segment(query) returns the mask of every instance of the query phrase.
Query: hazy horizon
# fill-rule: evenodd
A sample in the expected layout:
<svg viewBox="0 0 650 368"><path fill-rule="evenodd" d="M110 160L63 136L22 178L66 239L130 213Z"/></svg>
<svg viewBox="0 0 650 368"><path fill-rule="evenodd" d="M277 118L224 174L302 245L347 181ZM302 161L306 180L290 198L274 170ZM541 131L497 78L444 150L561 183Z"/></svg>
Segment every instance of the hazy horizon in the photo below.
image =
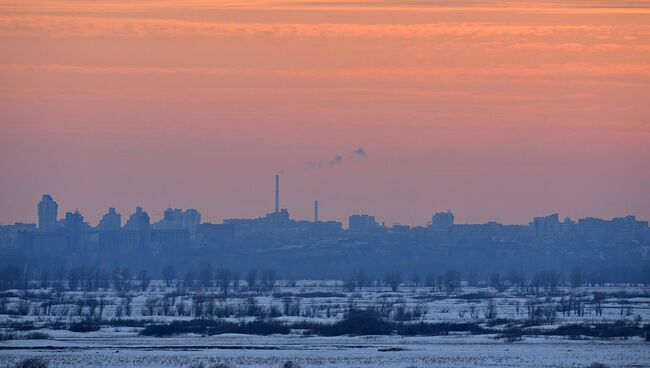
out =
<svg viewBox="0 0 650 368"><path fill-rule="evenodd" d="M50 193L60 205L59 214L78 208L93 225L109 207L116 207L125 218L140 205L156 220L166 207L197 208L205 221L219 222L224 218L260 216L273 210L273 174L282 174L282 205L297 219L312 219L313 200L319 199L321 218L346 222L348 214L368 213L387 223L424 225L434 212L453 210L459 223L494 221L525 224L534 216L556 213L573 218L592 216L607 218L631 214L650 219L650 39L650 4L641 1L514 3L500 1L420 2L374 1L267 1L241 2L173 1L157 4L140 1L6 1L0 9L0 223L34 222L41 194ZM366 155L353 154L362 147Z"/></svg>

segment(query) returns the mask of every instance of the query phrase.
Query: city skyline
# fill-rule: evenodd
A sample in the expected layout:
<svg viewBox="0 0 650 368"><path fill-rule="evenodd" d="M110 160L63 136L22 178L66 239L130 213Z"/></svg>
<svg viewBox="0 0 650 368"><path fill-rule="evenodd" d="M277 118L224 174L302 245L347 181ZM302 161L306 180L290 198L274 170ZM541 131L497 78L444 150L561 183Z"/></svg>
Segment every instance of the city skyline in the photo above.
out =
<svg viewBox="0 0 650 368"><path fill-rule="evenodd" d="M650 57L650 0L0 0L0 347L7 368L54 367L314 368L319 367L591 367L646 366L650 358Z"/></svg>
<svg viewBox="0 0 650 368"><path fill-rule="evenodd" d="M160 4L142 1L11 1L0 7L0 223L33 220L33 199L49 191L68 209L82 206L87 217L96 222L108 206L129 212L136 203L157 214L169 206L199 209L216 222L225 216L250 217L273 205L266 182L276 171L286 176L287 206L297 218L311 218L313 199L321 201L321 216L340 219L352 212L370 212L387 222L422 223L432 210L454 209L462 222L496 221L521 224L536 214L558 212L573 218L590 215L608 218L629 212L650 219L650 133L649 12L647 4L631 1L596 3L566 0L545 4L533 1L431 2L364 1L238 2L171 1Z"/></svg>
<svg viewBox="0 0 650 368"><path fill-rule="evenodd" d="M150 223L165 226L165 222L170 221L169 216L178 216L174 221L184 222L180 216L188 212L193 212L193 216L198 216L197 225L205 214L195 208L187 207L168 206L155 216L151 216L145 207L137 205L129 210L121 211L112 206L107 207L104 212L97 221L90 221L78 207L73 210L65 210L58 213L59 203L49 194L43 194L41 200L37 205L37 215L34 223L40 231L52 232L59 226L57 221L64 221L67 214L73 213L81 215L87 224L100 230L105 229L118 229L127 226L128 221L122 221L122 214L137 215L142 212L149 218ZM425 226L436 226L436 218L446 226L464 223L455 221L457 214L450 209L444 210L433 210L431 214L434 221L429 220L424 223L414 223L399 222L387 223L376 217L373 213L361 211L348 214L344 219L334 218L323 219L319 213L319 202L316 198L312 205L312 222L326 221L334 221L349 226L349 220L353 217L365 217L369 216L379 225L389 227L395 225L404 225L412 227ZM285 211L289 216L291 209L283 207L280 200L281 194L280 175L275 175L275 187L274 208L269 211L262 211L253 216L247 217L240 217L224 215L221 220L213 221L207 215L202 223L221 223L236 219L258 219ZM565 216L557 212L532 215L526 223L505 223L493 220L484 221L476 224L499 223L510 225L531 225L537 218L556 217L558 221L588 219L595 218L600 220L601 216L589 215L578 217ZM609 220L620 219L632 216L639 220L644 220L635 214L629 213L602 219ZM293 216L290 220L301 221L310 221L310 218L297 218ZM29 221L15 221L16 224L29 224ZM12 223L0 223L0 225L12 225ZM468 221L463 224L471 224ZM49 210L45 211L46 206Z"/></svg>

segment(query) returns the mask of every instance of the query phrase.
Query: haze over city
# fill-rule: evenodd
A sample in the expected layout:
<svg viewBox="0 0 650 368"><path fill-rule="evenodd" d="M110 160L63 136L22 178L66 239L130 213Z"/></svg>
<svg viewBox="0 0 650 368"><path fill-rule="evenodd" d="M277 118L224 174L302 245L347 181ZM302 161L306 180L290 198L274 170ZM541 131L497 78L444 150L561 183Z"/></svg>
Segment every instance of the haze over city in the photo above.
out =
<svg viewBox="0 0 650 368"><path fill-rule="evenodd" d="M0 0L0 368L444 368L549 367L608 368L648 367L650 354L650 0Z"/></svg>
<svg viewBox="0 0 650 368"><path fill-rule="evenodd" d="M109 206L130 214L138 204L158 218L166 207L197 208L214 223L229 217L252 217L273 209L269 180L277 173L283 174L283 203L296 218L311 219L313 199L320 199L322 216L343 222L352 213L373 213L383 222L424 225L434 211L455 210L458 222L527 223L532 217L556 212L574 218L593 215L608 218L630 214L650 219L650 141L648 96L650 92L650 34L645 1L589 2L569 1L508 3L497 1L422 2L266 1L244 2L171 1L162 3L139 1L87 2L65 1L6 1L0 4L0 216L0 223L35 222L34 205L42 193L51 193L66 211L80 208L91 223L96 223ZM353 155L361 147L365 155Z"/></svg>

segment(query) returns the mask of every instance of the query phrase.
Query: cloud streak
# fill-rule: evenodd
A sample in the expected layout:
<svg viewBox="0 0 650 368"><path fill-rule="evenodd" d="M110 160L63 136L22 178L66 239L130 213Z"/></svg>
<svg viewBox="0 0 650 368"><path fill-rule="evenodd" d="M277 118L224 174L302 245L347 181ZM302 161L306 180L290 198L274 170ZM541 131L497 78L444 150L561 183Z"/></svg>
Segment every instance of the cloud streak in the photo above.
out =
<svg viewBox="0 0 650 368"><path fill-rule="evenodd" d="M406 84L415 81L450 81L457 82L490 80L496 78L524 79L530 81L543 78L560 79L564 82L571 80L583 80L593 78L604 78L621 77L650 79L650 69L646 63L592 63L568 62L562 63L530 65L512 64L479 67L442 65L423 67L378 67L332 68L319 67L295 69L195 67L114 67L54 64L0 64L0 74L18 76L22 73L83 74L114 76L124 75L129 76L145 75L162 76L182 75L199 77L212 76L220 78L230 76L238 78L248 77L259 80L262 76L275 77L285 81L291 79L343 81L392 81Z"/></svg>
<svg viewBox="0 0 650 368"><path fill-rule="evenodd" d="M23 11L27 8L33 11L60 13L89 12L136 13L145 13L165 11L180 11L192 8L204 11L235 10L261 11L266 10L320 11L381 12L409 12L452 13L462 11L494 12L503 13L517 13L538 12L572 14L647 14L649 10L648 2L641 0L624 0L608 3L600 1L530 1L508 2L501 0L470 1L466 0L425 2L421 1L387 0L369 0L363 1L333 0L326 1L316 0L292 1L278 0L229 1L225 0L217 1L194 0L157 2L133 1L116 2L110 1L74 2L63 0L7 0L0 6L0 10L10 12Z"/></svg>
<svg viewBox="0 0 650 368"><path fill-rule="evenodd" d="M517 24L510 25L491 22L450 22L395 24L319 23L292 23L288 22L274 23L250 22L227 23L169 19L61 16L6 16L0 16L0 33L5 37L11 36L20 37L36 36L90 38L95 37L216 37L267 37L290 38L356 38L427 39L439 37L456 37L479 38L517 36L538 37L595 34L599 37L615 38L617 30L624 30L626 34L633 33L647 38L650 34L648 27L633 25L620 26L585 24L549 24L545 25Z"/></svg>

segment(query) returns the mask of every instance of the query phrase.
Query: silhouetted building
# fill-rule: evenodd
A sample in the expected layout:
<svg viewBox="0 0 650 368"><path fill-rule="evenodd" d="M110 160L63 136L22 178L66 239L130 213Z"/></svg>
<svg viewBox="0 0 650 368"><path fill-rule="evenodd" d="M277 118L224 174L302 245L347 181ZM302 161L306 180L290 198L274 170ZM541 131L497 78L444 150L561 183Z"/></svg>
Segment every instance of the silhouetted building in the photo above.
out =
<svg viewBox="0 0 650 368"><path fill-rule="evenodd" d="M189 232L190 239L195 240L197 236L197 228L201 222L201 216L200 212L195 209L187 209L183 214L182 222L183 222L182 227Z"/></svg>
<svg viewBox="0 0 650 368"><path fill-rule="evenodd" d="M82 233L84 229L84 219L82 215L77 211L73 212L66 212L65 219L65 224L63 229L68 236L68 248L72 250L82 250L83 242L83 237Z"/></svg>
<svg viewBox="0 0 650 368"><path fill-rule="evenodd" d="M16 223L13 225L0 225L0 248L13 247L19 246L19 233L27 233L25 232L34 233L37 229L35 224Z"/></svg>
<svg viewBox="0 0 650 368"><path fill-rule="evenodd" d="M431 229L436 230L447 230L454 225L454 214L450 211L446 211L448 212L443 212L435 213L432 217Z"/></svg>
<svg viewBox="0 0 650 368"><path fill-rule="evenodd" d="M163 219L152 225L155 230L185 230L189 232L190 239L194 240L196 237L196 228L200 223L201 219L201 215L197 210L193 209L186 210L167 208L163 214Z"/></svg>
<svg viewBox="0 0 650 368"><path fill-rule="evenodd" d="M130 216L123 229L136 232L138 235L138 245L142 251L147 248L149 244L150 238L150 217L141 207L137 207L135 212Z"/></svg>
<svg viewBox="0 0 650 368"><path fill-rule="evenodd" d="M150 246L152 251L165 252L181 250L187 250L190 244L190 239L189 232L184 229L166 229L162 230L152 230L150 233Z"/></svg>
<svg viewBox="0 0 650 368"><path fill-rule="evenodd" d="M38 227L39 231L44 232L54 232L57 228L57 219L58 205L49 194L42 195L42 200L38 204Z"/></svg>
<svg viewBox="0 0 650 368"><path fill-rule="evenodd" d="M560 228L559 216L557 213L544 217L535 217L531 223L536 238L547 238L556 236L559 232Z"/></svg>
<svg viewBox="0 0 650 368"><path fill-rule="evenodd" d="M197 238L202 245L209 247L221 246L229 243L233 241L235 237L235 225L231 224L218 224L204 223L197 226Z"/></svg>
<svg viewBox="0 0 650 368"><path fill-rule="evenodd" d="M118 231L121 227L121 215L115 211L117 210L111 207L106 214L104 214L97 227L98 230L109 231Z"/></svg>
<svg viewBox="0 0 650 368"><path fill-rule="evenodd" d="M128 220L124 226L124 229L128 230L132 230L141 231L149 230L150 224L150 218L147 212L143 211L142 207L136 207L136 211L132 214L130 216Z"/></svg>
<svg viewBox="0 0 650 368"><path fill-rule="evenodd" d="M363 214L358 215L353 215L349 216L349 231L354 232L373 232L379 229L380 227L376 220L374 216Z"/></svg>

